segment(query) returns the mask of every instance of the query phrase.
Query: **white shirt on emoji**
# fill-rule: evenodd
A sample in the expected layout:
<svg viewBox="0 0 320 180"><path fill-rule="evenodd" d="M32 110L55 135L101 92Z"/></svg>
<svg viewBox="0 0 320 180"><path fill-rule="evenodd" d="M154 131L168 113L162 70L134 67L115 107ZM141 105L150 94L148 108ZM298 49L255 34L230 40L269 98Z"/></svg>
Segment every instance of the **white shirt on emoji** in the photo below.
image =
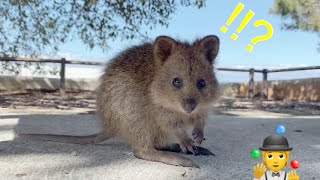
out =
<svg viewBox="0 0 320 180"><path fill-rule="evenodd" d="M259 179L253 178L253 180L287 180L287 176L285 171L281 171L276 172L272 171L266 171L266 173L264 173L264 175L260 178ZM277 173L279 172L280 176L281 177L276 176L272 176L272 173Z"/></svg>

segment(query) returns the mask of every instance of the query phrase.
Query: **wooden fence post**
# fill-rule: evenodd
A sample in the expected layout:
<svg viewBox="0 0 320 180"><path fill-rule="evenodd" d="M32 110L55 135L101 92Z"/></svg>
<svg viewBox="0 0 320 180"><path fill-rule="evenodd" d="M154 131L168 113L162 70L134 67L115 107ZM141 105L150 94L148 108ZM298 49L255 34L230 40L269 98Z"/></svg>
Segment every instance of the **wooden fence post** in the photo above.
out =
<svg viewBox="0 0 320 180"><path fill-rule="evenodd" d="M60 95L63 96L65 95L65 69L66 59L64 58L62 58L61 61L60 77Z"/></svg>
<svg viewBox="0 0 320 180"><path fill-rule="evenodd" d="M261 99L265 100L268 99L268 82L267 77L268 71L267 69L263 69L262 71L263 79L262 77L261 92Z"/></svg>
<svg viewBox="0 0 320 180"><path fill-rule="evenodd" d="M254 69L252 68L250 68L249 73L249 77L248 92L248 98L253 98L254 94Z"/></svg>

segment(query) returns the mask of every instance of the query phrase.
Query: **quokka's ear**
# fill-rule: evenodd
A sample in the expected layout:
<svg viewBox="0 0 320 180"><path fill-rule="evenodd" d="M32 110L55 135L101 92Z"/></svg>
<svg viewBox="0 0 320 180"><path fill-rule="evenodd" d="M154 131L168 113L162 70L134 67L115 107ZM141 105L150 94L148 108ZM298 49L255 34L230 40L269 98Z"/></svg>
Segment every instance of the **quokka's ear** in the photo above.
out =
<svg viewBox="0 0 320 180"><path fill-rule="evenodd" d="M177 45L177 42L173 39L167 36L158 36L155 41L154 45L154 49L153 50L154 56L157 62L158 63L162 65L168 57L172 54L175 49Z"/></svg>
<svg viewBox="0 0 320 180"><path fill-rule="evenodd" d="M214 63L214 61L218 54L219 50L219 38L217 36L213 35L209 35L201 39L199 43L201 50L205 55L205 56L210 63Z"/></svg>

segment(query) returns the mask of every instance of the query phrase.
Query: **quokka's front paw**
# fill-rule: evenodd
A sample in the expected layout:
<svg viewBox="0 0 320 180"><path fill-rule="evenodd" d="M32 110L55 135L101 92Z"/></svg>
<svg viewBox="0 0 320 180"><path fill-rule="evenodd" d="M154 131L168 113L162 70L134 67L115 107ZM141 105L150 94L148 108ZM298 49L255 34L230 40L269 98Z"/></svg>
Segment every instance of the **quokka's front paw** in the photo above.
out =
<svg viewBox="0 0 320 180"><path fill-rule="evenodd" d="M190 152L194 155L199 155L199 153L197 148L194 144L193 146L193 140L190 138L185 138L187 139L183 139L182 142L181 140L179 144L182 151L183 152L187 154Z"/></svg>
<svg viewBox="0 0 320 180"><path fill-rule="evenodd" d="M198 129L194 129L192 133L192 137L195 143L199 145L202 143L204 139L204 135L203 130Z"/></svg>

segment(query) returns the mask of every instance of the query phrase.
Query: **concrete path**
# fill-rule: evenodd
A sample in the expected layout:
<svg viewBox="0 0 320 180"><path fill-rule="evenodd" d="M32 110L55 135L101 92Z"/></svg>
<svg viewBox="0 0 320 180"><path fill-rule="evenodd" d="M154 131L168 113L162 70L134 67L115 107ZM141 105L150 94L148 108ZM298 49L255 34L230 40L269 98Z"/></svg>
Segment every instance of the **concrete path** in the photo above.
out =
<svg viewBox="0 0 320 180"><path fill-rule="evenodd" d="M286 136L293 147L291 158L298 159L301 164L297 171L302 180L320 179L320 117L296 117L259 112L244 113L234 112L229 115L211 115L207 124L205 135L206 139L203 145L213 151L216 155L215 157L187 156L200 165L201 169L178 167L136 159L131 151L130 146L123 141L114 139L95 145L76 145L14 138L14 133L18 132L29 133L53 133L79 135L91 134L99 131L95 115L89 114L56 113L52 111L44 112L34 112L26 114L18 113L8 113L0 110L0 179L128 179L215 179L219 180L244 179L252 179L252 167L262 160L250 158L249 153L252 148L257 148L261 146L264 138L274 133L274 127L278 124L284 124L287 129ZM285 169L290 171L290 166Z"/></svg>

